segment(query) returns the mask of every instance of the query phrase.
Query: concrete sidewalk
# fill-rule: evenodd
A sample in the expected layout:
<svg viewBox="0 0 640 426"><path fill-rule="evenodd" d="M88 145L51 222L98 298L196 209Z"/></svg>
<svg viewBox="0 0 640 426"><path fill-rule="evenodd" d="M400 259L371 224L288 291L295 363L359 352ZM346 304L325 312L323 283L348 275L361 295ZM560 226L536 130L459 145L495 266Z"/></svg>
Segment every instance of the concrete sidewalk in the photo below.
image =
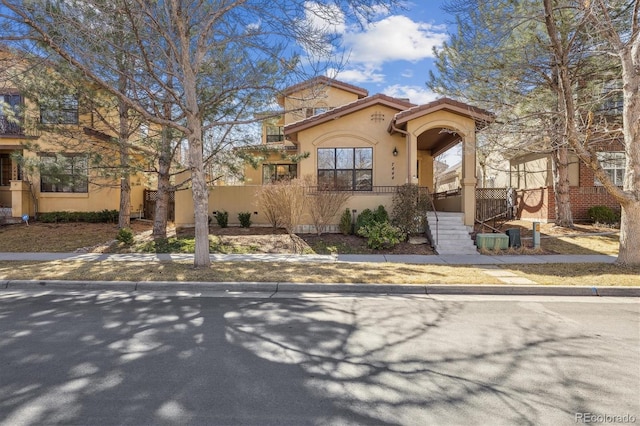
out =
<svg viewBox="0 0 640 426"><path fill-rule="evenodd" d="M377 255L314 255L276 254L212 254L210 259L214 262L238 262L251 261L274 262L300 262L329 263L340 262L363 263L369 262L380 263L463 265L503 265L526 264L565 263L612 263L616 261L616 256L600 255L498 255L494 256L482 255ZM193 261L194 256L190 254L147 254L141 253L119 254L85 253L16 253L0 252L0 261L54 261L58 260L73 261L144 261L148 262L167 261Z"/></svg>

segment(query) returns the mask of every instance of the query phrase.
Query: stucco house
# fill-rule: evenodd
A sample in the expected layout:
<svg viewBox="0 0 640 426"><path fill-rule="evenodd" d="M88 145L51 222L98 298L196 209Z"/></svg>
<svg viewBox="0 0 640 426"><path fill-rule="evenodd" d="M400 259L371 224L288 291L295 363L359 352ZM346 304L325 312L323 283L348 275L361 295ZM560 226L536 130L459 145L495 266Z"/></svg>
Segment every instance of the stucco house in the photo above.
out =
<svg viewBox="0 0 640 426"><path fill-rule="evenodd" d="M0 52L4 71L0 77L0 216L7 221L19 219L24 215L34 216L35 212L69 211L88 211L119 210L120 178L110 177L91 164L88 153L99 154L106 158L118 158L113 146L107 143L111 136L107 126L99 126L100 121L89 108L84 108L74 96L63 96L58 99L27 99L16 86L12 77L12 67L21 67L25 63L11 59L9 52ZM143 174L135 174L132 180L131 201L133 215L140 210L143 203L144 179ZM13 155L21 154L25 161L52 166L38 171L23 168ZM112 116L118 111L102 111L101 119ZM57 168L56 175L49 175L47 171Z"/></svg>
<svg viewBox="0 0 640 426"><path fill-rule="evenodd" d="M329 187L350 192L351 196L346 207L358 212L366 208L374 208L381 204L389 208L397 187L409 183L434 190L434 158L457 144L462 143L462 192L457 202L435 207L460 213L465 225L472 226L474 221L476 179L475 174L475 152L476 132L492 121L492 114L484 110L446 98L422 105L416 105L407 100L380 94L369 95L365 89L325 77L318 77L288 88L276 99L282 111L264 122L262 148L268 147L272 149L257 169L246 168L244 185L214 187L210 192L209 204L212 210L228 210L230 222L242 211L254 212L252 220L255 224L268 224L267 219L254 202L257 188L274 180L289 177L309 177L318 187ZM184 191L176 196L176 205L182 206L181 212L176 211L176 226L190 226L193 222L193 210L190 193ZM291 155L307 155L298 161L287 160Z"/></svg>

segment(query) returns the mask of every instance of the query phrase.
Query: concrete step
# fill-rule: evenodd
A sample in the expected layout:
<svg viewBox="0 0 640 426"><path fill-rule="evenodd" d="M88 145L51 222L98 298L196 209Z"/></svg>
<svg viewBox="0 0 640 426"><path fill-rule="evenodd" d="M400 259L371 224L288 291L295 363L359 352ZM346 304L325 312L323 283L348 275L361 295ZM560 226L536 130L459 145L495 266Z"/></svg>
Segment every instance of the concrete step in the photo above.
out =
<svg viewBox="0 0 640 426"><path fill-rule="evenodd" d="M473 241L470 236L470 228L464 225L464 217L463 213L453 212L438 212L436 221L436 215L432 212L428 212L427 217L429 227L429 231L435 241L437 237L435 249L439 254L465 254L469 255L478 253Z"/></svg>

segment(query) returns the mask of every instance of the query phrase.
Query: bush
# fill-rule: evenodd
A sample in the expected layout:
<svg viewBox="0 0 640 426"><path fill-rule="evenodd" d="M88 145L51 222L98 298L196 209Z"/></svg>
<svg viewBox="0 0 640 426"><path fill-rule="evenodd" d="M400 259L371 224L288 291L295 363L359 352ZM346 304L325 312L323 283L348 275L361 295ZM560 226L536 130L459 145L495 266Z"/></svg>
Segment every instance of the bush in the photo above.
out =
<svg viewBox="0 0 640 426"><path fill-rule="evenodd" d="M249 228L251 225L251 212L241 212L238 214L238 218L242 228Z"/></svg>
<svg viewBox="0 0 640 426"><path fill-rule="evenodd" d="M133 244L134 240L134 235L131 229L127 228L121 228L118 232L116 239L120 242L124 244L129 245Z"/></svg>
<svg viewBox="0 0 640 426"><path fill-rule="evenodd" d="M293 179L275 182L274 184L263 185L258 193L257 202L260 208L274 227L281 226L291 235L293 235L302 218L306 205L306 198L305 193L306 183L301 179Z"/></svg>
<svg viewBox="0 0 640 426"><path fill-rule="evenodd" d="M118 221L119 211L117 210L106 210L106 209L99 212L71 212L61 211L41 213L38 214L38 221L45 223L58 223L77 222L100 223L114 223Z"/></svg>
<svg viewBox="0 0 640 426"><path fill-rule="evenodd" d="M216 213L214 213L218 224L221 228L226 228L228 225L228 212L224 210L221 210Z"/></svg>
<svg viewBox="0 0 640 426"><path fill-rule="evenodd" d="M355 228L356 235L359 231L359 230L364 227L379 223L384 223L389 221L389 217L387 212L383 205L379 205L375 211L369 209L365 209L361 212L356 221Z"/></svg>
<svg viewBox="0 0 640 426"><path fill-rule="evenodd" d="M379 223L388 222L389 222L389 216L384 206L383 205L379 205L375 211L374 213L375 221Z"/></svg>
<svg viewBox="0 0 640 426"><path fill-rule="evenodd" d="M340 220L339 227L340 232L344 235L348 235L351 234L352 230L352 216L350 211L347 207L341 216Z"/></svg>
<svg viewBox="0 0 640 426"><path fill-rule="evenodd" d="M602 205L597 205L589 208L587 213L590 219L597 223L608 224L616 223L619 219L614 211L610 208L606 206Z"/></svg>
<svg viewBox="0 0 640 426"><path fill-rule="evenodd" d="M374 249L379 249L392 248L405 239L405 235L401 229L392 225L387 221L385 222L379 222L370 224L363 227L358 231L358 235L367 238L367 247Z"/></svg>
<svg viewBox="0 0 640 426"><path fill-rule="evenodd" d="M406 184L398 188L393 198L393 205L391 219L391 223L400 228L405 235L426 232L426 214L430 204L430 196L428 192L414 184Z"/></svg>
<svg viewBox="0 0 640 426"><path fill-rule="evenodd" d="M339 212L341 208L347 201L350 197L350 193L344 191L324 190L320 189L314 194L309 195L307 201L309 204L310 215L318 236L325 232L329 224Z"/></svg>

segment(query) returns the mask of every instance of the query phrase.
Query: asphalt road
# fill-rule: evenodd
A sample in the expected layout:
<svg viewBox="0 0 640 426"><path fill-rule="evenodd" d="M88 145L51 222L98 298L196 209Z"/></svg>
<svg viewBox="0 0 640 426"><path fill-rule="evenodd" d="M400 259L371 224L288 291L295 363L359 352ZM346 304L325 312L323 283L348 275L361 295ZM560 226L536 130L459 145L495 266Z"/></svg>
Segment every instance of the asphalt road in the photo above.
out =
<svg viewBox="0 0 640 426"><path fill-rule="evenodd" d="M608 424L622 424L627 420L640 424L640 304L638 299L608 298L449 296L376 296L320 295L269 297L184 297L117 293L47 294L0 291L0 424L8 426L62 424L102 425L115 424L143 425L186 424L296 425L355 424L427 425L576 425L587 419L609 420Z"/></svg>

